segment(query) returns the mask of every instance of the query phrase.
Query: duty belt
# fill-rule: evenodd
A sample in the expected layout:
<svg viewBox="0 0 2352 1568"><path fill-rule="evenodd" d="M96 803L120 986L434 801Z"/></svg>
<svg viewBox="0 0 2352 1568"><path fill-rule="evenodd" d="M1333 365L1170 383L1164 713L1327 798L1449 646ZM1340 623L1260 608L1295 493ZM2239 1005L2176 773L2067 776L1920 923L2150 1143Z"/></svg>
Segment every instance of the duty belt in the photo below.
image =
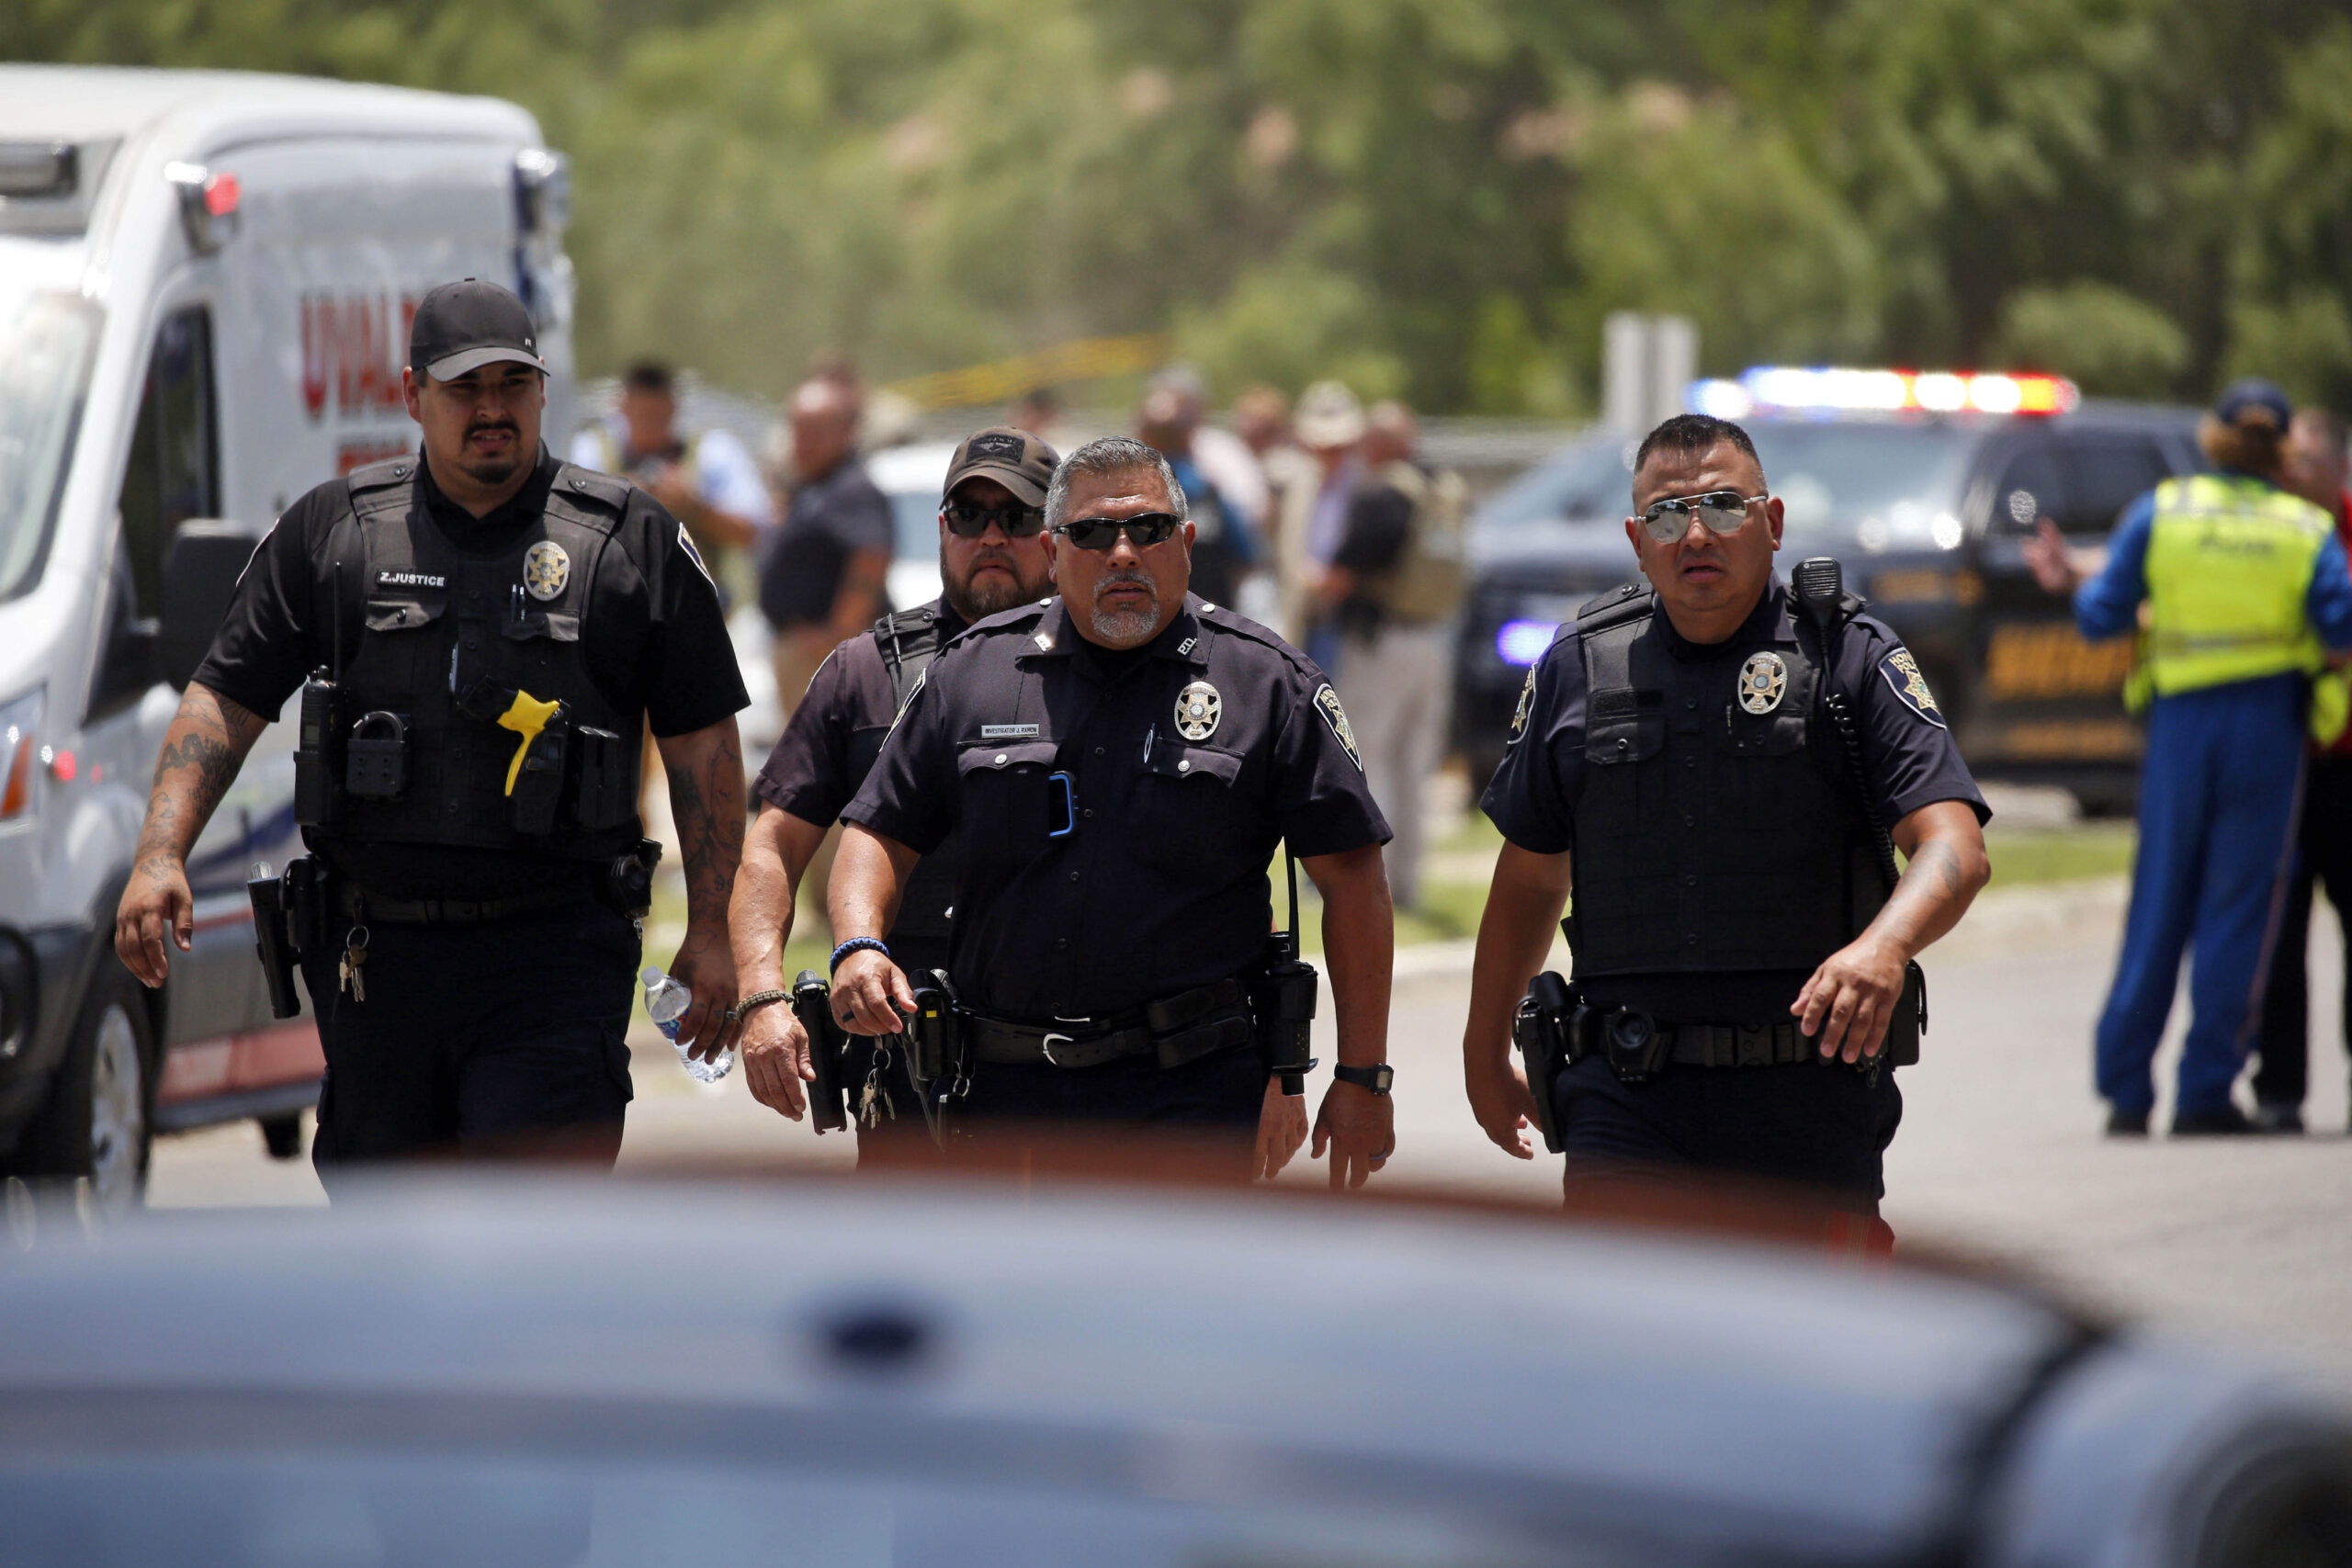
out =
<svg viewBox="0 0 2352 1568"><path fill-rule="evenodd" d="M1818 1054L1815 1043L1799 1033L1792 1022L1776 1022L1769 1026L1694 1023L1657 1024L1658 1032L1667 1039L1667 1059L1677 1065L1714 1067L1787 1065L1810 1059Z"/></svg>
<svg viewBox="0 0 2352 1568"><path fill-rule="evenodd" d="M1046 1065L1071 1069L1090 1067L1125 1057L1155 1055L1167 1069L1250 1043L1253 1034L1245 990L1239 981L1228 979L1157 1001L1144 1008L1102 1019L1057 1019L1042 1025L963 1013L963 1024L973 1057L983 1064Z"/></svg>
<svg viewBox="0 0 2352 1568"><path fill-rule="evenodd" d="M526 913L596 901L591 892L583 887L542 890L502 898L399 900L371 893L346 879L336 878L332 897L333 907L344 917L361 924L378 921L393 924L478 924Z"/></svg>

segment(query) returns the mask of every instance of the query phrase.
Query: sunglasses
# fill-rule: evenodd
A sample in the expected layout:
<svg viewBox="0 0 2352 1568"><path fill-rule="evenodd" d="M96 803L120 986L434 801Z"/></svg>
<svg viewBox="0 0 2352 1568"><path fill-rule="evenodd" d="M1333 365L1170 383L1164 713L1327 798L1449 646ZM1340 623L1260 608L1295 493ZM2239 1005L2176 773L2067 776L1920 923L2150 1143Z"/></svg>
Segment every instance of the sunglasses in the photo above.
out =
<svg viewBox="0 0 2352 1568"><path fill-rule="evenodd" d="M984 507L972 502L959 501L944 503L940 513L952 533L962 538L977 538L984 536L991 523L997 525L1010 539L1035 536L1044 525L1043 509L1016 505L997 508Z"/></svg>
<svg viewBox="0 0 2352 1568"><path fill-rule="evenodd" d="M1148 513L1123 520L1105 518L1078 519L1057 525L1053 531L1076 547L1091 551L1112 550L1123 530L1137 550L1163 544L1177 532L1184 520L1168 513Z"/></svg>
<svg viewBox="0 0 2352 1568"><path fill-rule="evenodd" d="M1733 490L1722 490L1690 497L1659 500L1645 509L1639 520L1653 540L1663 544L1677 541L1687 532L1690 514L1695 513L1705 528L1718 536L1735 533L1747 522L1747 507L1770 499L1769 491L1747 498Z"/></svg>

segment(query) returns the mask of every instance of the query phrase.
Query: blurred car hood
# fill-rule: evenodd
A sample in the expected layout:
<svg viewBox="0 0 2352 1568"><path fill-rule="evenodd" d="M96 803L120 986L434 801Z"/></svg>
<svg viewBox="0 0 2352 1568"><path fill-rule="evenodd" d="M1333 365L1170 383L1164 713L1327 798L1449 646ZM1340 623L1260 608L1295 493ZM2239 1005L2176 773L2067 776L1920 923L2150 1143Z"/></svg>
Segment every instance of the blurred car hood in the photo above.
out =
<svg viewBox="0 0 2352 1568"><path fill-rule="evenodd" d="M40 1247L0 1270L0 1450L51 1438L59 1414L96 1399L111 1419L185 1395L451 1397L479 1407L551 1399L579 1408L706 1411L741 1444L748 1421L885 1423L901 1460L926 1443L1014 1452L1027 1433L1213 1492L1359 1474L1394 1487L1502 1485L1581 1517L1615 1514L1671 1533L1836 1559L1916 1551L1948 1529L1996 1433L2095 1336L2055 1305L2009 1286L1787 1247L1566 1223L1557 1217L1260 1195L1012 1188L984 1182L576 1183L471 1179L386 1188L324 1212L154 1215L89 1246ZM880 1371L843 1353L843 1323L883 1323L917 1352Z"/></svg>

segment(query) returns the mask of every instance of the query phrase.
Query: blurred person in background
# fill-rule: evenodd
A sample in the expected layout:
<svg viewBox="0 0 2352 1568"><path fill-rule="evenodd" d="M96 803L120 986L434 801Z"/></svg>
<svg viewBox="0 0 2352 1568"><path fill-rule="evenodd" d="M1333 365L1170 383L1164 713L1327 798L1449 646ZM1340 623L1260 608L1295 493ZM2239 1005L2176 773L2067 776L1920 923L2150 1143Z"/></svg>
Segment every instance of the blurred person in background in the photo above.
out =
<svg viewBox="0 0 2352 1568"><path fill-rule="evenodd" d="M2309 1043L2308 940L2314 880L2323 883L2346 931L2344 1040L2352 1051L2352 731L2324 747L2314 746L2308 761L2301 814L2300 866L2285 904L2265 998L2258 1065L2254 1079L2256 1123L2265 1132L2293 1133L2303 1131L2302 1103L2307 1090ZM2352 493L2347 493L2347 428L2342 417L2324 409L2304 408L2294 412L2284 450L2282 486L2331 513L2338 541L2352 549Z"/></svg>
<svg viewBox="0 0 2352 1568"><path fill-rule="evenodd" d="M1208 423L1208 389L1205 380L1195 367L1181 364L1166 367L1153 378L1150 391L1170 393L1180 402L1179 416L1189 434L1189 456L1208 482L1215 486L1229 515L1237 513L1238 525L1254 536L1267 511L1270 492L1257 450L1239 434Z"/></svg>
<svg viewBox="0 0 2352 1568"><path fill-rule="evenodd" d="M610 416L576 434L570 452L572 463L627 479L652 496L684 524L726 597L736 553L749 550L771 521L771 501L755 459L738 437L718 427L688 434L680 431L674 372L661 362L640 361L626 370L616 408Z"/></svg>
<svg viewBox="0 0 2352 1568"><path fill-rule="evenodd" d="M1981 827L1990 815L1911 653L1852 596L1805 604L1774 570L1784 513L1741 426L1703 415L1679 415L1656 427L1637 449L1626 534L1649 590L1627 586L1588 603L1529 673L1505 757L1481 803L1505 838L1479 928L1464 1049L1468 1100L1487 1137L1513 1156L1532 1159L1531 1119L1564 1149L1570 1201L1676 1167L1737 1193L1761 1179L1808 1185L1838 1210L1877 1220L1886 1149L1904 1111L1892 1065L1916 1057L1922 996L1911 961L1957 923L1990 874ZM1545 957L1565 908L1575 972L1549 1005L1567 1059L1539 1050L1535 1080L1510 1060L1515 1007Z"/></svg>
<svg viewBox="0 0 2352 1568"><path fill-rule="evenodd" d="M1059 394L1051 387L1039 386L1032 389L1016 400L1008 411L1005 423L1010 427L1033 434L1060 451L1073 444L1065 407Z"/></svg>
<svg viewBox="0 0 2352 1568"><path fill-rule="evenodd" d="M2072 593L2077 629L2087 641L2140 633L2144 655L2132 681L2132 700L2147 702L2147 735L2132 892L2118 970L2096 1033L2096 1076L2112 1135L2145 1135L2155 1098L2152 1066L2176 993L2184 950L2191 955L2191 1019L2178 1068L2173 1134L2244 1134L2258 1128L2234 1101L2233 1086L2259 1034L2276 916L2293 870L2312 682L2330 652L2352 649L2352 578L2330 513L2280 487L2292 405L2275 384L2249 379L2231 386L2199 429L2199 446L2219 471L2167 480L2124 511L2094 576L2046 521L2026 547L2026 561L2046 591Z"/></svg>
<svg viewBox="0 0 2352 1568"><path fill-rule="evenodd" d="M1210 603L1233 606L1239 581L1253 558L1247 518L1230 506L1221 488L1205 476L1193 453L1201 407L1178 392L1161 387L1148 393L1138 412L1137 437L1165 456L1183 491L1196 533L1192 557L1191 591Z"/></svg>
<svg viewBox="0 0 2352 1568"><path fill-rule="evenodd" d="M1238 607L1249 616L1271 626L1283 625L1284 603L1281 588L1281 564L1283 558L1283 528L1291 491L1314 485L1318 480L1314 462L1294 444L1288 400L1278 389L1261 384L1245 389L1236 400L1231 415L1232 432L1254 458L1264 487L1265 502L1255 518L1254 536L1260 566L1242 584Z"/></svg>
<svg viewBox="0 0 2352 1568"><path fill-rule="evenodd" d="M775 632L773 653L779 711L787 721L798 705L811 677L838 644L869 626L887 608L886 578L895 544L891 508L856 456L861 399L840 375L818 375L801 384L786 403L792 482L789 507L768 544L760 573L761 607Z"/></svg>
<svg viewBox="0 0 2352 1568"><path fill-rule="evenodd" d="M1441 760L1448 714L1453 625L1464 595L1463 529L1466 491L1458 474L1431 472L1418 462L1419 425L1413 412L1400 401L1384 401L1370 411L1361 448L1362 478L1349 502L1345 529L1317 592L1319 613L1338 626L1345 688L1370 785L1396 835L1385 852L1391 890L1397 908L1418 908L1425 827L1424 784Z"/></svg>
<svg viewBox="0 0 2352 1568"><path fill-rule="evenodd" d="M973 622L1047 595L1053 590L1042 506L1057 455L1027 433L1000 426L967 436L949 463L937 522L944 594L929 604L896 612L838 648L818 671L803 701L753 784L758 814L750 827L729 913L742 1001L739 1005L746 1085L758 1100L797 1122L805 1112L804 1082L814 1080L806 1034L792 1010L782 954L792 932L797 891L807 877L821 889L831 861L820 849L834 840L830 829L865 781L897 716L937 651ZM863 1116L853 1102L861 1163L926 1156L932 1147L901 1050L884 1056L868 1043L851 1059L853 1094L872 1077L880 1096ZM945 967L958 849L952 837L920 863L903 892L887 939L902 964L919 971Z"/></svg>
<svg viewBox="0 0 2352 1568"><path fill-rule="evenodd" d="M1333 380L1312 384L1300 398L1295 423L1296 441L1312 460L1311 476L1306 467L1283 487L1278 560L1283 612L1282 631L1337 681L1345 672L1338 667L1342 651L1336 624L1318 612L1317 592L1346 529L1349 509L1363 468L1356 449L1366 428L1362 406L1349 388Z"/></svg>

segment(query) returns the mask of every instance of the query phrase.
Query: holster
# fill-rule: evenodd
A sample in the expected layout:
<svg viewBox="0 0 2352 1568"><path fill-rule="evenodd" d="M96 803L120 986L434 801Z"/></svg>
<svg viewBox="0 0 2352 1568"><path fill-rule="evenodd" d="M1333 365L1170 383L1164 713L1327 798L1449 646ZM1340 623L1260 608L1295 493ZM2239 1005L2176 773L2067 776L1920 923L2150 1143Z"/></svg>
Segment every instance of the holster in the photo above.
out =
<svg viewBox="0 0 2352 1568"><path fill-rule="evenodd" d="M1256 1048L1270 1076L1280 1078L1285 1095L1304 1094L1304 1076L1317 1065L1311 1053L1312 1024L1317 1007L1318 971L1297 955L1295 933L1283 931L1269 937L1264 965L1251 982L1250 998Z"/></svg>
<svg viewBox="0 0 2352 1568"><path fill-rule="evenodd" d="M1523 1059L1530 1093L1535 1104L1538 1126L1548 1151L1558 1154L1565 1150L1553 1096L1556 1080L1570 1060L1569 1032L1582 1021L1577 1016L1588 1010L1574 1001L1565 980L1556 973L1548 971L1536 976L1515 1012L1512 1028L1513 1042Z"/></svg>
<svg viewBox="0 0 2352 1568"><path fill-rule="evenodd" d="M933 970L910 976L917 1010L905 1028L910 1077L927 1106L933 1101L933 1084L961 1085L969 1076L968 1051L955 990L945 970Z"/></svg>
<svg viewBox="0 0 2352 1568"><path fill-rule="evenodd" d="M851 1037L835 1021L830 1006L830 984L814 970L802 970L794 983L790 1005L803 1028L815 1077L808 1093L812 1122L819 1132L845 1130L848 1126L846 1055Z"/></svg>
<svg viewBox="0 0 2352 1568"><path fill-rule="evenodd" d="M641 840L635 849L617 856L605 866L599 895L603 901L620 914L640 920L650 912L653 877L663 850L660 840Z"/></svg>
<svg viewBox="0 0 2352 1568"><path fill-rule="evenodd" d="M302 1010L295 974L305 952L322 940L325 911L324 874L318 862L309 857L297 857L279 876L249 879L247 888L254 913L257 955L263 968L274 1018L297 1018Z"/></svg>

